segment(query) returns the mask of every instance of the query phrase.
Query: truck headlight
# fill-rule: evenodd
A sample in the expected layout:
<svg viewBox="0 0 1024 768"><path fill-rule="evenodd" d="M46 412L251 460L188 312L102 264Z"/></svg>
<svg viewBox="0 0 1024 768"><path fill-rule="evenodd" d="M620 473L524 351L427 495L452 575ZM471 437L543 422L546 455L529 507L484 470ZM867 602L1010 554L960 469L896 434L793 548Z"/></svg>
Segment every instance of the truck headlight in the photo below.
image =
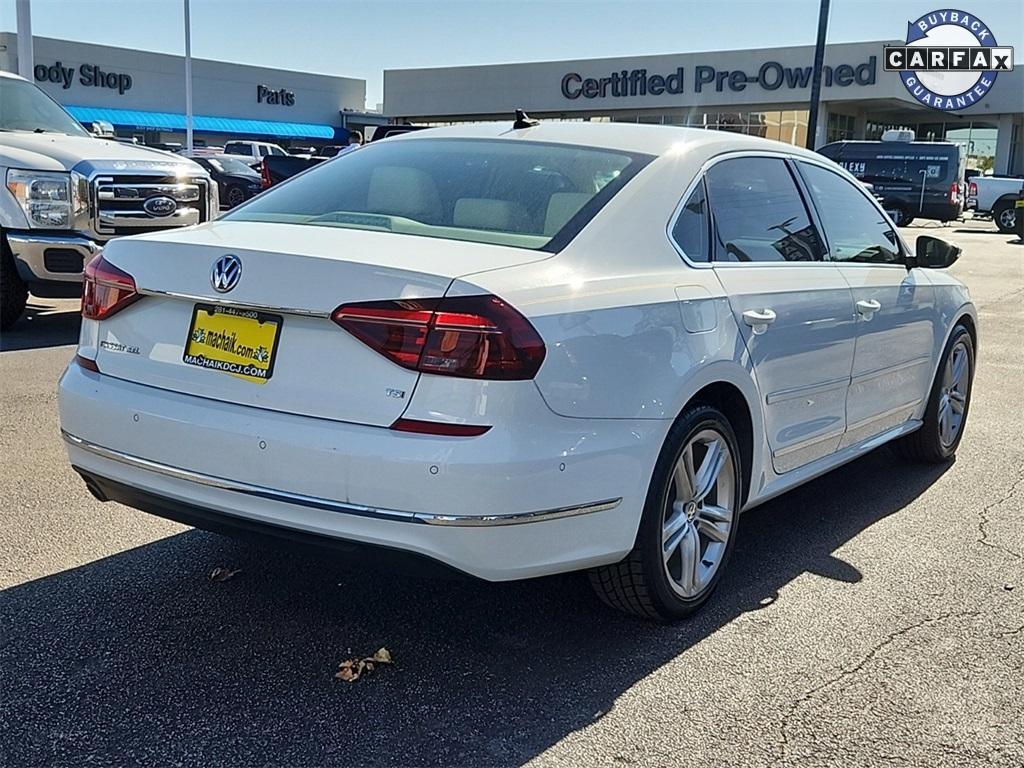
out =
<svg viewBox="0 0 1024 768"><path fill-rule="evenodd" d="M74 174L63 172L46 172L12 169L7 172L6 185L25 213L30 227L42 229L68 229L73 227L75 216L83 210L87 202L78 190L79 184L72 184Z"/></svg>

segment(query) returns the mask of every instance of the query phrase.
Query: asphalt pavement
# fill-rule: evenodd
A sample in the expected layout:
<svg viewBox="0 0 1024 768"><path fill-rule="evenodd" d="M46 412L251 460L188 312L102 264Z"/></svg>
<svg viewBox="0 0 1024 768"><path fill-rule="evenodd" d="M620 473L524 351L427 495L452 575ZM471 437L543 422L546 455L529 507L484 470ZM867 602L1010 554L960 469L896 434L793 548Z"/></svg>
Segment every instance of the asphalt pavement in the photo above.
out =
<svg viewBox="0 0 1024 768"><path fill-rule="evenodd" d="M1013 766L1024 765L1024 436L1024 246L980 223L909 227L904 235L937 234L965 248L952 271L967 283L980 312L979 363L966 435L955 463L939 467L905 464L882 449L744 515L730 569L712 603L694 619L670 627L644 623L605 609L578 574L509 584L417 578L219 537L94 500L68 465L58 431L55 386L77 339L77 302L32 299L28 319L0 339L0 450L3 494L0 515L0 765L162 765L597 766ZM352 684L333 678L342 659L371 654L384 646L395 661ZM217 567L239 570L226 582L208 578Z"/></svg>

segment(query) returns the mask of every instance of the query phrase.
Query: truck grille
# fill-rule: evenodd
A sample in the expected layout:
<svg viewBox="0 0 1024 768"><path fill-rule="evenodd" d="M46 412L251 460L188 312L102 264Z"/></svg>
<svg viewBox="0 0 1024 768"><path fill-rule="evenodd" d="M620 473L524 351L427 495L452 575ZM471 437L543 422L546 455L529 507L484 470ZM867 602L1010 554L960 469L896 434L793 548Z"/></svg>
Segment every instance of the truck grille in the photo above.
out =
<svg viewBox="0 0 1024 768"><path fill-rule="evenodd" d="M93 179L93 225L98 234L111 236L135 234L197 224L207 220L209 187L205 179L170 176L147 176L143 175L115 176L102 175Z"/></svg>

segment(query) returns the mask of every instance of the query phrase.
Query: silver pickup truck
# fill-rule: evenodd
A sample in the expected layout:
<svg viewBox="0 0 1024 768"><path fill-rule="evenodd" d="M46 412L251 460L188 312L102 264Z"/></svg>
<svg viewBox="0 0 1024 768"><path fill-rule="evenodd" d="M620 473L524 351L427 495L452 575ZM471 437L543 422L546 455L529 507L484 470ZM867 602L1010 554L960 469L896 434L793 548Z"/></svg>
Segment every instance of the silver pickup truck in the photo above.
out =
<svg viewBox="0 0 1024 768"><path fill-rule="evenodd" d="M991 216L1000 232L1009 233L1014 232L1016 223L1015 203L1024 185L1024 178L1002 177L974 176L969 183L967 207L974 211L976 217Z"/></svg>
<svg viewBox="0 0 1024 768"><path fill-rule="evenodd" d="M53 100L31 82L12 74L0 71L0 173L6 186L0 194L0 330L6 330L21 317L29 293L39 297L68 297L80 295L83 266L111 237L198 224L218 215L216 186L202 166L170 153L92 136Z"/></svg>

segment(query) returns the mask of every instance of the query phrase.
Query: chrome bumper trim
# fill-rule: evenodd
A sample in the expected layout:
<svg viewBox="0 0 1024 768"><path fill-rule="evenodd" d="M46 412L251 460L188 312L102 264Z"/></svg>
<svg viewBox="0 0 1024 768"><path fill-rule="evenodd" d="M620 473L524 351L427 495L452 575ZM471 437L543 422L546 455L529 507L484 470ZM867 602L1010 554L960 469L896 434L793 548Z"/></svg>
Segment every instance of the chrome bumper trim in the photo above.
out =
<svg viewBox="0 0 1024 768"><path fill-rule="evenodd" d="M5 234L15 259L21 262L39 281L82 282L82 273L66 272L49 272L45 266L44 254L47 249L58 248L74 250L81 254L85 263L101 251L102 245L86 237L70 231L66 234L53 235L20 230L8 230Z"/></svg>
<svg viewBox="0 0 1024 768"><path fill-rule="evenodd" d="M479 516L451 515L393 510L339 502L323 498L309 496L221 478L174 467L100 446L61 430L63 438L71 445L101 457L172 478L279 502L363 517L393 521L457 527L485 527L522 524L559 519L614 509L621 503L622 497L584 504L532 512Z"/></svg>
<svg viewBox="0 0 1024 768"><path fill-rule="evenodd" d="M330 318L332 313L328 311L284 307L257 303L236 301L215 296L210 296L146 288L138 290L140 294L160 296L200 303L284 314L320 318Z"/></svg>

